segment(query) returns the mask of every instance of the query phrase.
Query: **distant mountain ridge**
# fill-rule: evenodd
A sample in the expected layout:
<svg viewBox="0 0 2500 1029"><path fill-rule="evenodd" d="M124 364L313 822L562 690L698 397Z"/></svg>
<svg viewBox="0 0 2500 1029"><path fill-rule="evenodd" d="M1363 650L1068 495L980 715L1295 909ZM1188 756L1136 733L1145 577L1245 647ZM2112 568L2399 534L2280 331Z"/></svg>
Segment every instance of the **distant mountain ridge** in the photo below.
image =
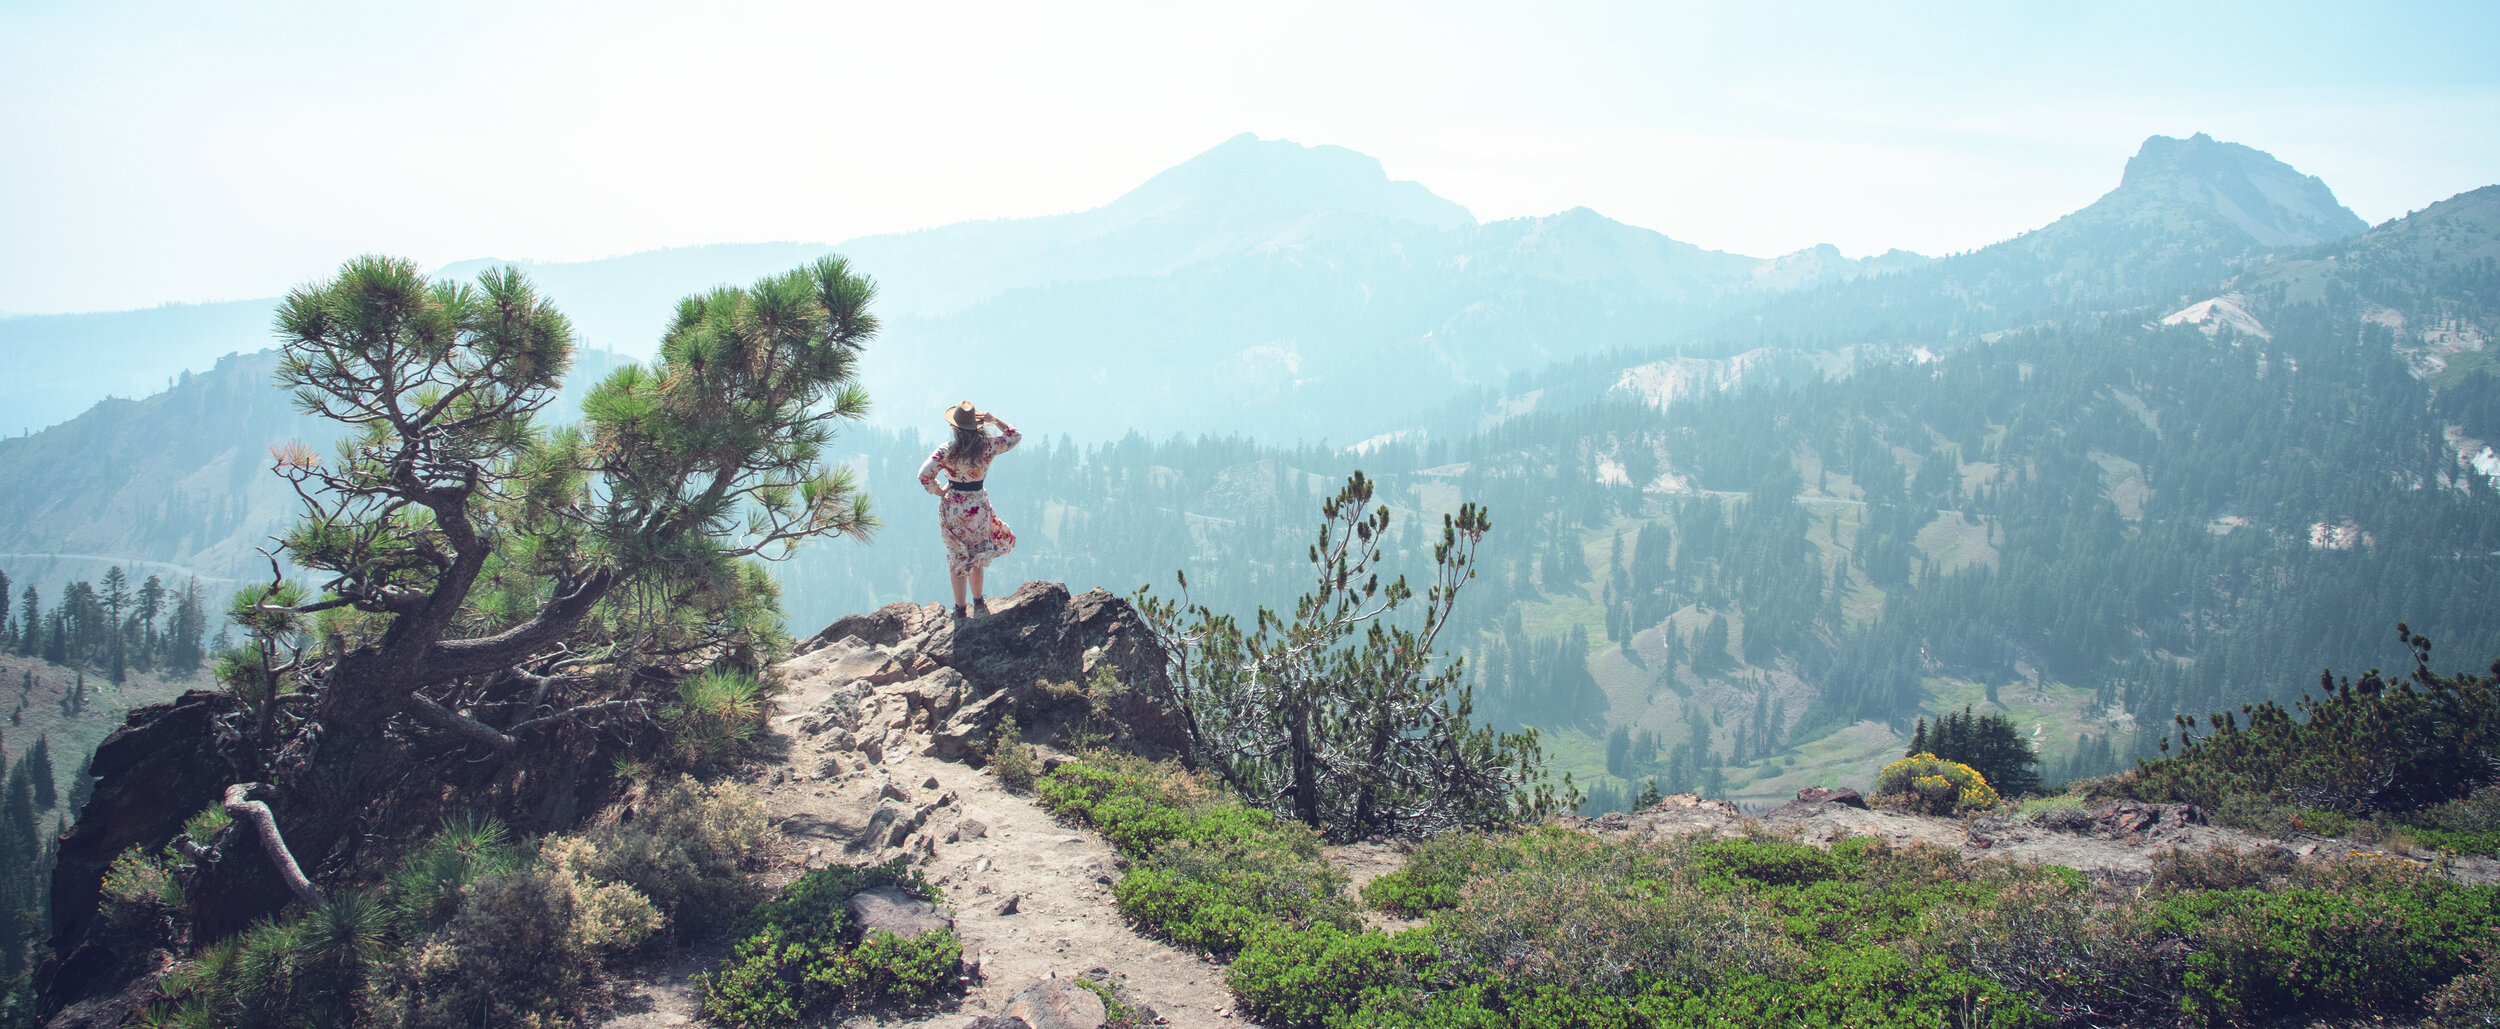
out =
<svg viewBox="0 0 2500 1029"><path fill-rule="evenodd" d="M1259 409L1314 390L1313 407L1341 406L1372 391L1352 384L1384 368L1421 359L1426 375L1413 392L1480 387L1557 358L1667 339L1743 298L1910 266L1921 259L1899 253L1856 262L1824 247L1769 260L1705 250L1583 210L1481 225L1463 208L1414 183L1389 179L1377 160L1342 147L1303 145L1242 134L1156 176L1102 207L1070 214L968 223L829 244L771 243L674 248L588 262L462 261L437 273L463 279L498 263L519 266L573 319L586 345L647 354L681 296L724 283L742 283L838 250L878 279L889 332L869 371L887 405L915 410L974 391L1049 417L1095 414L1071 427L1096 437L1190 421L1218 429L1352 438L1404 412L1319 420ZM118 346L132 357L115 374L166 377L265 342L266 302L238 302L242 329L207 339L159 329ZM1124 349L1150 356L1155 376L1190 380L1170 403L1161 381L1122 381L1119 362L1071 370L1070 359L1108 332ZM51 403L38 419L67 417L57 399L91 392L94 377L68 365L49 379ZM1102 301L1106 309L1080 318L1030 294L1058 291ZM1055 397L1080 392L1136 399L1124 408L1060 407ZM1158 327L1140 330L1117 312L1142 300ZM1166 329L1210 320L1217 331L1175 337ZM1313 294L1342 298L1346 306L1301 311ZM0 357L16 350L0 321ZM984 352L975 358L943 351L969 346ZM113 316L63 316L98 325Z"/></svg>

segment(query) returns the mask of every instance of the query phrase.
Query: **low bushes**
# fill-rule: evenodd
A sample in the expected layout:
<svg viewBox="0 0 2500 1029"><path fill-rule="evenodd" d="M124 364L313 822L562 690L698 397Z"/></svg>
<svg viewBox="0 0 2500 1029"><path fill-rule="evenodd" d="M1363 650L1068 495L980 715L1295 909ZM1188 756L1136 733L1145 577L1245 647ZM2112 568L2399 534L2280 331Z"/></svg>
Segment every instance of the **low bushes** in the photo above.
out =
<svg viewBox="0 0 2500 1029"><path fill-rule="evenodd" d="M1943 816L1995 807L2001 799L1979 772L1967 765L1942 759L1928 753L1919 753L1887 765L1879 773L1876 786L1876 798L1924 814Z"/></svg>
<svg viewBox="0 0 2500 1029"><path fill-rule="evenodd" d="M1197 776L1132 757L1104 755L1089 763L1065 763L1036 783L1036 795L1048 810L1097 828L1132 864L1113 889L1122 913L1175 942L1221 955L1234 953L1263 930L1327 925L1353 932L1361 924L1343 893L1346 878L1320 856L1318 836L1302 825L1244 805Z"/></svg>
<svg viewBox="0 0 2500 1029"><path fill-rule="evenodd" d="M703 925L710 905L739 902L748 889L742 869L761 854L764 824L761 805L741 789L682 780L652 792L636 821L524 844L491 819L457 816L403 858L374 891L337 891L322 910L283 921L272 920L205 947L165 976L145 1024L190 1029L235 1026L448 1026L477 1024L553 1027L574 1024L587 1013L608 963L665 931ZM107 918L129 919L179 906L179 855L132 852L118 858L106 886ZM193 839L209 839L213 817L196 825Z"/></svg>
<svg viewBox="0 0 2500 1029"><path fill-rule="evenodd" d="M741 937L717 972L698 977L696 984L706 1016L731 1027L757 1027L784 1024L837 1006L921 1002L958 985L961 944L950 931L940 930L905 938L881 930L859 937L853 930L847 901L861 890L890 885L923 900L938 900L937 890L898 859L881 866L827 868L807 874L745 916Z"/></svg>
<svg viewBox="0 0 2500 1029"><path fill-rule="evenodd" d="M1477 1027L1993 1027L2129 1024L2243 1025L2277 1018L2438 1014L2454 1025L2490 1013L2500 992L2472 963L2500 934L2500 887L2457 885L2401 860L2371 857L2302 866L2271 850L2160 855L2154 888L2139 895L2107 893L2073 870L1967 859L1953 849L1852 838L1825 849L1771 834L1737 839L1612 840L1556 827L1441 837L1418 846L1404 867L1365 886L1368 905L1429 923L1391 934L1349 921L1306 833L1244 812L1205 781L1139 761L1064 764L1036 785L1053 809L1102 829L1134 863L1121 888L1123 909L1148 928L1218 953L1233 951L1228 981L1244 1012L1286 1029L1457 1029ZM1254 888L1233 862L1273 854L1283 869L1264 873L1294 889Z"/></svg>

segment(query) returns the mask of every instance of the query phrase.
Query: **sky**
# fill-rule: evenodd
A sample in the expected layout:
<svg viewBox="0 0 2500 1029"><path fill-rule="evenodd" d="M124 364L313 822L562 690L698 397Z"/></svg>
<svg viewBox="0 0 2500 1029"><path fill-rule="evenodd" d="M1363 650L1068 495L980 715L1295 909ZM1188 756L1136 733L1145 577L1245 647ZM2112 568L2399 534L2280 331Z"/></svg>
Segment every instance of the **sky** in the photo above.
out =
<svg viewBox="0 0 2500 1029"><path fill-rule="evenodd" d="M1766 257L1828 242L1853 257L1897 247L1938 255L1972 249L2054 220L2108 190L2145 136L2205 133L2265 150L2324 181L2374 224L2500 177L2500 4L1458 3L1069 4L373 2L0 2L0 314L82 311L272 296L370 251L436 264L481 257L575 261L674 245L781 240L828 242L963 221L1085 210L1240 132L1362 151L1489 221L1584 207L1703 246Z"/></svg>

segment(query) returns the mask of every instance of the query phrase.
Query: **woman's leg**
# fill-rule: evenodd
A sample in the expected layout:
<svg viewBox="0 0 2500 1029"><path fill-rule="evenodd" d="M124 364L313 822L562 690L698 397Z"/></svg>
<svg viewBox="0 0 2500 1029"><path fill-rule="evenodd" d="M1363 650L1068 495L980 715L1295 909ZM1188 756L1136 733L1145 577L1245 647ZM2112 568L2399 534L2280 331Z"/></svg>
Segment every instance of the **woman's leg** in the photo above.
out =
<svg viewBox="0 0 2500 1029"><path fill-rule="evenodd" d="M984 597L983 580L986 566L976 565L969 571L970 589L972 597L977 600Z"/></svg>
<svg viewBox="0 0 2500 1029"><path fill-rule="evenodd" d="M950 568L949 572L955 606L959 608L965 604L966 598L966 583L964 573Z"/></svg>

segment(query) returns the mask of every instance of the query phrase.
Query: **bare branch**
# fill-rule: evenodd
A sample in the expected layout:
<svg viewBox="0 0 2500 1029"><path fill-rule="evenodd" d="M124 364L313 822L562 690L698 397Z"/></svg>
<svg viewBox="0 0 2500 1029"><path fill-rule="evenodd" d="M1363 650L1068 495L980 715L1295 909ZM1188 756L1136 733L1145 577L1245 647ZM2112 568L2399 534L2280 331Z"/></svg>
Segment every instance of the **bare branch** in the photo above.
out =
<svg viewBox="0 0 2500 1029"><path fill-rule="evenodd" d="M304 874L291 853L269 807L256 797L270 788L264 783L237 783L229 786L224 794L223 807L230 815L252 827L262 847L288 887L308 908L318 911L326 906L324 899Z"/></svg>

